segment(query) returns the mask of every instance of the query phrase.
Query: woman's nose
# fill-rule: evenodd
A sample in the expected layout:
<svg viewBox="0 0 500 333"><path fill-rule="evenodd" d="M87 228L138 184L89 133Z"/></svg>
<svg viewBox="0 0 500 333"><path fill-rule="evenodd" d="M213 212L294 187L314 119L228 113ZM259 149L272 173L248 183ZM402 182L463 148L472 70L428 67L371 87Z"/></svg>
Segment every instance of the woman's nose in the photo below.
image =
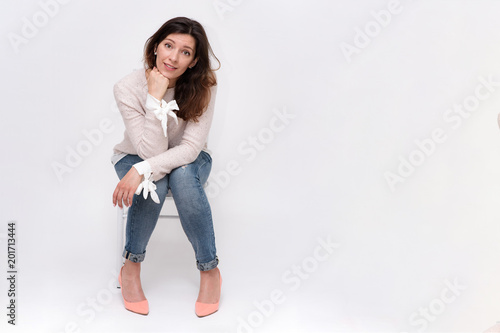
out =
<svg viewBox="0 0 500 333"><path fill-rule="evenodd" d="M177 60L177 52L174 50L170 53L169 58L172 62L176 62Z"/></svg>

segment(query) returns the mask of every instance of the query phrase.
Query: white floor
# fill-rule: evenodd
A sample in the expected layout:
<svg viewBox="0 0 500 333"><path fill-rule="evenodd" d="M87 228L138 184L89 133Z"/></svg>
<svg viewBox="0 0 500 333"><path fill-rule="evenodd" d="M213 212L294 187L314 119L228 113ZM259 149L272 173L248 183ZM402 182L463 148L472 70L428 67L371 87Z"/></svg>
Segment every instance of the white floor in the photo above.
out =
<svg viewBox="0 0 500 333"><path fill-rule="evenodd" d="M438 299L455 299L450 303L440 302L446 306L422 332L482 332L495 324L500 315L495 306L495 277L499 272L498 268L491 269L491 274L478 281L474 275L458 274L458 285L466 286L464 290L442 292L455 280L453 275L439 276L413 269L412 264L392 261L399 256L411 260L413 254L392 253L385 245L369 253L330 236L333 245L329 251L320 245L328 242L328 233L318 234L314 239L305 233L302 244L295 241L296 234L286 233L276 234L271 227L257 242L254 250L250 251L253 240L239 238L238 244L232 242L227 233L245 233L226 223L226 230L216 227L223 285L219 312L205 318L195 317L194 306L198 290L198 274L192 258L192 250L177 220L160 220L149 246L147 259L143 265L143 286L150 303L150 315L141 316L125 310L116 283L116 272L113 267L114 258L107 254L103 260L75 260L70 253L61 252L52 260L26 260L19 270L17 327L13 328L2 322L2 332L236 332L418 332L422 321L411 324L410 315L421 307L434 307L434 311L441 311ZM272 248L270 243L280 235L291 240L294 245L287 249ZM356 237L345 227L342 238ZM79 263L85 261L91 268L84 271ZM248 225L258 217L249 215ZM294 267L300 267L302 272L293 271ZM385 259L374 259L384 253ZM110 254L113 243L108 242Z"/></svg>

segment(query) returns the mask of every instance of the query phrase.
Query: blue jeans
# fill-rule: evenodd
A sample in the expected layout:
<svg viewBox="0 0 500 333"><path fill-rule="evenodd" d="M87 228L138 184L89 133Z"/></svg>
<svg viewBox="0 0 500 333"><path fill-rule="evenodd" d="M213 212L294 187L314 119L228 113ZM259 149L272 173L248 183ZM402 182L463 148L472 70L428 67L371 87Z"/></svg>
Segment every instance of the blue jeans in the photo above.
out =
<svg viewBox="0 0 500 333"><path fill-rule="evenodd" d="M164 201L170 188L178 212L182 227L194 249L197 267L201 271L211 270L217 266L219 261L216 255L215 237L210 206L203 187L211 171L212 159L208 153L202 150L196 160L189 164L173 170L163 178L155 182L157 187L156 191L160 200L160 204L155 203L149 194L147 200L141 195L134 195L132 204L129 208L126 229L126 242L123 257L134 262L140 262L144 260L147 245L158 220ZM126 155L115 164L115 171L121 180L134 164L143 161L138 155Z"/></svg>

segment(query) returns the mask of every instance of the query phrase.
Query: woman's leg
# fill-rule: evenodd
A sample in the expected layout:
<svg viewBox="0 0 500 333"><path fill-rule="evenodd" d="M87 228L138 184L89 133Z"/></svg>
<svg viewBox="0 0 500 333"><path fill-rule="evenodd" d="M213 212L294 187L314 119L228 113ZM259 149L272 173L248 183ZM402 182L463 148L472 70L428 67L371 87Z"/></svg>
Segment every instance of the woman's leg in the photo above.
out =
<svg viewBox="0 0 500 333"><path fill-rule="evenodd" d="M168 190L168 178L165 177L155 183L157 187L156 191L160 200L160 204L154 203L149 194L147 199L143 198L142 194L133 196L132 204L129 208L126 229L126 243L123 255L126 259L122 274L122 279L123 291L125 299L130 302L140 301L145 299L140 282L140 264L145 258L146 247L153 232L155 227ZM143 161L138 155L127 155L115 164L115 170L121 180L134 164Z"/></svg>
<svg viewBox="0 0 500 333"><path fill-rule="evenodd" d="M203 186L207 180L211 170L212 159L208 153L202 151L194 162L187 165L174 169L169 176L169 184L179 215L182 227L194 249L197 267L200 271L201 278L200 283L200 293L198 299L199 302L210 303L217 303L220 289L219 280L218 259L216 253L215 236L210 205L206 196Z"/></svg>
<svg viewBox="0 0 500 333"><path fill-rule="evenodd" d="M218 262L216 255L215 237L212 219L211 209L203 187L209 175L211 168L211 156L207 153L202 151L194 162L184 166L172 170L169 176L169 183L183 229L193 247L195 253L197 268L201 271L211 270L217 266Z"/></svg>

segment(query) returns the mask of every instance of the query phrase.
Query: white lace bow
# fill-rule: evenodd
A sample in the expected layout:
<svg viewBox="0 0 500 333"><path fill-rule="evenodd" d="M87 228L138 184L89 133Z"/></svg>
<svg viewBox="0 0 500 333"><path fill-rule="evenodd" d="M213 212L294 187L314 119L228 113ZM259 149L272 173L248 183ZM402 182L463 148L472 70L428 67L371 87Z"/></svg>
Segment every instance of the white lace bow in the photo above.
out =
<svg viewBox="0 0 500 333"><path fill-rule="evenodd" d="M178 120L176 114L172 111L175 110L179 110L178 106L175 100L173 100L167 103L166 102L162 100L163 107L157 105L154 109L154 113L157 119L159 119L161 122L165 137L167 136L167 128L168 116L172 117L174 120L176 124L178 124Z"/></svg>
<svg viewBox="0 0 500 333"><path fill-rule="evenodd" d="M143 180L138 187L135 193L136 195L140 195L140 193L143 189L143 195L144 199L147 199L148 195L148 193L151 193L151 198L155 203L159 204L160 202L159 198L156 192L155 191L157 187L156 186L153 182L152 179L152 175L150 171L149 173L145 174Z"/></svg>

